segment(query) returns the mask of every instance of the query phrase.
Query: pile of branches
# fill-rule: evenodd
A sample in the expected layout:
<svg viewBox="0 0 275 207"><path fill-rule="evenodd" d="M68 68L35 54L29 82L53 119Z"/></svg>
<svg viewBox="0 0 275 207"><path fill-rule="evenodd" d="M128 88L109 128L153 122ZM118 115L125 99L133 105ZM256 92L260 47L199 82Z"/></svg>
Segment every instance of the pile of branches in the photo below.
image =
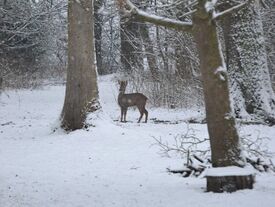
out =
<svg viewBox="0 0 275 207"><path fill-rule="evenodd" d="M197 177L201 175L204 170L208 168L211 168L211 160L209 159L205 159L201 158L194 154L192 156L188 158L188 162L183 165L185 166L181 169L173 169L167 168L167 171L170 173L180 174L184 177L188 177L193 176ZM253 159L246 157L246 161L256 170L259 172L275 172L275 167L270 158L268 162L259 158L255 159Z"/></svg>
<svg viewBox="0 0 275 207"><path fill-rule="evenodd" d="M182 168L178 169L173 169L167 168L168 173L176 173L180 174L184 177L188 177L193 176L198 177L203 173L205 169L212 167L211 157L209 143L209 138L198 138L195 133L195 130L188 126L186 132L182 134L174 136L174 141L172 144L167 141L165 141L161 138L157 138L153 137L157 143L153 144L160 147L160 154L163 156L170 157L173 155L178 155L185 160ZM246 161L250 165L258 172L275 172L275 167L271 159L273 152L272 154L264 144L270 139L267 137L261 137L259 133L256 138L253 138L251 134L247 134L242 136L241 135L241 140Z"/></svg>

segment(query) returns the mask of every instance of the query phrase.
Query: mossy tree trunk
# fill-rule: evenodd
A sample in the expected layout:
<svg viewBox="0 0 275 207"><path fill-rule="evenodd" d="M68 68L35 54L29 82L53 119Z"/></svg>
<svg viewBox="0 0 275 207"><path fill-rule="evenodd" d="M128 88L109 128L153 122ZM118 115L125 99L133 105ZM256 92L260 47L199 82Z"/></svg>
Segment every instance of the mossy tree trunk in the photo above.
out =
<svg viewBox="0 0 275 207"><path fill-rule="evenodd" d="M230 14L223 18L222 26L224 33L224 37L226 49L226 60L228 68L231 90L234 101L235 111L238 117L243 118L248 115L252 115L259 119L259 118L271 124L275 124L275 96L271 84L270 76L267 63L267 55L264 42L263 26L260 11L259 1L255 0L248 4L241 10ZM222 7L232 7L235 3L229 1Z"/></svg>
<svg viewBox="0 0 275 207"><path fill-rule="evenodd" d="M86 117L89 112L93 112L99 108L97 80L94 49L94 39L93 28L94 24L93 19L93 0L68 0L68 20L69 24L68 29L68 59L67 78L65 100L61 117L61 126L67 130L73 130L83 128L85 124Z"/></svg>
<svg viewBox="0 0 275 207"><path fill-rule="evenodd" d="M221 47L217 35L217 30L216 23L211 14L207 11L205 6L206 0L200 0L198 6L197 11L193 16L193 33L199 55L200 63L200 67L202 75L207 124L210 141L212 164L213 167L220 167L235 166L244 167L246 163L242 156L239 135L236 126L233 110L231 106L228 82L228 75L221 51ZM253 188L254 176L250 174L240 176L237 174L235 175L225 176L221 175L217 176L206 176L207 180L207 191L220 192L232 192L241 189L249 189Z"/></svg>

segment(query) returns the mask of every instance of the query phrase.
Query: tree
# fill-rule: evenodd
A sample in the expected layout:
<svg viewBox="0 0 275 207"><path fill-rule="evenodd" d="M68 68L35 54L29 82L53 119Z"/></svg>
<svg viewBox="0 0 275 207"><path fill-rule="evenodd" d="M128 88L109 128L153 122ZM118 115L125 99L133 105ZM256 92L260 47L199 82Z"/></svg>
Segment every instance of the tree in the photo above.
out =
<svg viewBox="0 0 275 207"><path fill-rule="evenodd" d="M275 89L275 42L275 37L274 39L275 31L275 23L274 25L275 19L275 1L271 0L266 0L261 2L264 3L264 8L260 11L262 11L263 21L264 33L266 38L265 45L267 50L268 62L268 66L271 78L273 89L274 91Z"/></svg>
<svg viewBox="0 0 275 207"><path fill-rule="evenodd" d="M102 13L101 15L100 11L103 5L103 0L95 0L94 7L94 28L95 42L96 56L97 66L97 70L100 75L106 74L105 68L103 68L102 57L102 48L101 50L102 36L103 18Z"/></svg>
<svg viewBox="0 0 275 207"><path fill-rule="evenodd" d="M85 125L85 121L88 113L94 112L100 108L100 105L98 99L98 93L96 69L94 53L94 39L93 28L94 24L93 11L93 0L68 0L68 20L69 24L68 33L68 61L67 78L65 100L61 117L61 126L67 130L73 130L83 128Z"/></svg>
<svg viewBox="0 0 275 207"><path fill-rule="evenodd" d="M140 34L143 42L144 48L146 55L149 69L151 73L152 79L156 81L158 81L158 73L157 64L154 52L153 45L150 39L148 26L145 24L140 24Z"/></svg>
<svg viewBox="0 0 275 207"><path fill-rule="evenodd" d="M49 57L46 66L45 60L49 53L52 53L52 45L56 43L53 40L53 24L51 24L55 18L55 15L63 9L63 4L58 2L52 7L50 7L50 3L46 1L23 1L15 0L9 1L0 1L0 65L1 68L0 73L4 80L2 85L12 87L17 87L19 83L22 87L22 81L17 81L20 76L27 82L31 80L34 73L36 72L45 73L51 62Z"/></svg>
<svg viewBox="0 0 275 207"><path fill-rule="evenodd" d="M243 118L248 115L253 115L271 124L275 124L275 116L274 112L275 108L275 96L271 84L270 76L267 63L267 55L264 42L263 26L260 11L259 1L252 1L241 10L228 14L223 20L222 26L223 30L226 50L226 61L228 68L229 78L235 107L235 111L238 117ZM230 7L234 6L234 2L227 0L223 7Z"/></svg>
<svg viewBox="0 0 275 207"><path fill-rule="evenodd" d="M121 27L120 31L121 45L121 63L122 71L129 75L134 71L137 70L143 70L143 62L141 53L142 49L142 45L139 40L140 40L140 36L139 34L140 28L140 24L135 18L127 19L129 18L123 15L122 14L120 21L120 27ZM142 2L138 1L140 0L135 0L135 1L140 7Z"/></svg>
<svg viewBox="0 0 275 207"><path fill-rule="evenodd" d="M120 1L121 8L127 8L126 13L133 15L140 21L145 21L185 32L192 32L198 50L200 62L200 68L202 75L206 112L206 116L211 149L212 163L213 167L238 166L242 167L245 166L245 161L241 154L241 149L239 141L239 135L236 126L234 115L230 103L230 97L228 85L228 77L225 64L221 53L219 40L217 34L216 19L236 10L241 8L245 5L244 3L217 14L215 11L215 1L211 2L206 0L198 0L192 13L192 22L184 22L172 19L151 15L140 10L128 0ZM222 190L229 191L246 188L251 188L254 181L252 175L248 175L232 179L227 179L226 177L209 179L208 190L219 192Z"/></svg>

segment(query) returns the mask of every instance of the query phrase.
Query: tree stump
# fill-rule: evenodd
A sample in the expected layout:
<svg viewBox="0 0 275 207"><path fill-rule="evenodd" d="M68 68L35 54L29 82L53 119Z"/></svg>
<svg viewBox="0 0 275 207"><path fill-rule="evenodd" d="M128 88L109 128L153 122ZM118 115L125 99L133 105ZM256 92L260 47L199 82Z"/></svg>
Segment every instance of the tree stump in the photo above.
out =
<svg viewBox="0 0 275 207"><path fill-rule="evenodd" d="M255 174L249 170L243 168L237 167L224 167L220 168L213 168L209 169L206 173L207 185L207 192L211 191L214 192L220 193L225 192L234 192L238 190L245 189L253 189L253 185L255 181Z"/></svg>

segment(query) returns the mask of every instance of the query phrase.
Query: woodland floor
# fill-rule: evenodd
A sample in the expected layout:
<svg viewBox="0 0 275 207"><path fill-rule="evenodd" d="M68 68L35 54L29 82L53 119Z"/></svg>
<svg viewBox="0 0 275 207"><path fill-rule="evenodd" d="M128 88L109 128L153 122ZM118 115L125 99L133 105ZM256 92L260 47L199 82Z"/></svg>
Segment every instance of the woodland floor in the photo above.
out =
<svg viewBox="0 0 275 207"><path fill-rule="evenodd" d="M275 175L271 173L258 173L256 177L255 189L251 190L244 190L233 193L214 194L205 192L206 180L202 177L198 178L192 177L184 178L179 175L167 173L166 168L181 168L184 162L179 156L163 157L159 154L159 147L154 145L155 141L153 137L172 142L175 136L185 133L188 126L196 130L196 136L204 138L208 136L205 124L188 124L183 121L200 115L195 109L183 110L174 110L149 108L149 123L136 123L139 114L137 110L129 110L128 115L128 123L118 123L120 112L116 102L117 86L110 76L100 77L100 94L103 112L96 122L96 127L92 127L87 130L78 130L68 134L60 130L53 132L58 123L58 118L62 108L64 97L64 86L48 86L42 89L34 90L15 90L7 91L0 96L0 207L109 207L113 206L120 207L207 207L259 207L273 207L275 202ZM254 136L271 137L265 143L270 151L275 151L275 127L259 125L242 126L242 133Z"/></svg>

